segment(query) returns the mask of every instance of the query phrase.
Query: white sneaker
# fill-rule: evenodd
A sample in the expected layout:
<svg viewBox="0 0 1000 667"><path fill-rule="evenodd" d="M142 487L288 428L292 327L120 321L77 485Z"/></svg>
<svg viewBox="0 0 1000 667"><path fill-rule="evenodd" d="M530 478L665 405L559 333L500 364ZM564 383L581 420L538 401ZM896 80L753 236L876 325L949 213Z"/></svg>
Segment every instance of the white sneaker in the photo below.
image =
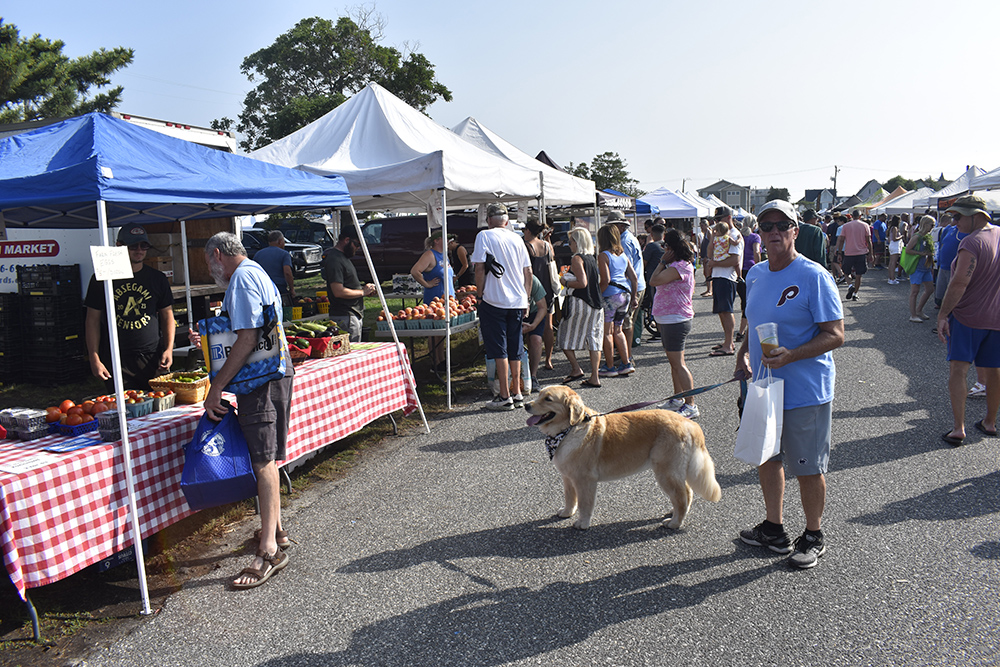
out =
<svg viewBox="0 0 1000 667"><path fill-rule="evenodd" d="M976 382L969 392L967 397L973 397L980 398L986 396L986 387L982 383Z"/></svg>
<svg viewBox="0 0 1000 667"><path fill-rule="evenodd" d="M514 403L511 397L504 399L498 396L484 405L484 409L492 411L510 411L514 410Z"/></svg>
<svg viewBox="0 0 1000 667"><path fill-rule="evenodd" d="M519 393L511 397L512 398L513 406L516 408L520 408L524 406L524 399L523 395Z"/></svg>
<svg viewBox="0 0 1000 667"><path fill-rule="evenodd" d="M674 411L679 411L685 404L684 398L673 398L668 400L659 406L659 409L662 409Z"/></svg>
<svg viewBox="0 0 1000 667"><path fill-rule="evenodd" d="M678 414L689 419L694 420L700 416L700 412L697 406L693 404L685 404L678 410Z"/></svg>

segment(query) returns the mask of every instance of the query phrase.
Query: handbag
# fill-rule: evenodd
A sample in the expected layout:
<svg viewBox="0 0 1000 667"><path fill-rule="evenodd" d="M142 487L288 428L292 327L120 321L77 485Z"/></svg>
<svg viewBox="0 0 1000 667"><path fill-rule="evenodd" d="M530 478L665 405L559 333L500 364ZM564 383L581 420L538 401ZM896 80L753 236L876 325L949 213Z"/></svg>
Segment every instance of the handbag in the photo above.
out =
<svg viewBox="0 0 1000 667"><path fill-rule="evenodd" d="M767 368L767 375L761 374L760 380L748 383L734 454L737 459L758 467L779 453L780 449L783 421L783 380L773 378L771 370Z"/></svg>
<svg viewBox="0 0 1000 667"><path fill-rule="evenodd" d="M274 379L280 379L285 375L287 363L287 341L275 308L272 304L263 304L264 325L259 330L257 346L248 358L246 362L224 389L238 395L246 394ZM198 321L198 326L202 339L203 350L208 364L210 377L214 378L224 365L231 349L237 339L237 333L232 328L232 323L227 314L223 314Z"/></svg>
<svg viewBox="0 0 1000 667"><path fill-rule="evenodd" d="M218 422L211 420L206 413L201 418L193 438L184 448L185 458L180 487L191 509L198 510L237 502L257 495L257 482L251 462L247 443L234 411L230 405L229 412Z"/></svg>
<svg viewBox="0 0 1000 667"><path fill-rule="evenodd" d="M898 263L900 267L908 275L912 274L915 270L919 261L920 256L907 253L907 248L903 247L901 251Z"/></svg>

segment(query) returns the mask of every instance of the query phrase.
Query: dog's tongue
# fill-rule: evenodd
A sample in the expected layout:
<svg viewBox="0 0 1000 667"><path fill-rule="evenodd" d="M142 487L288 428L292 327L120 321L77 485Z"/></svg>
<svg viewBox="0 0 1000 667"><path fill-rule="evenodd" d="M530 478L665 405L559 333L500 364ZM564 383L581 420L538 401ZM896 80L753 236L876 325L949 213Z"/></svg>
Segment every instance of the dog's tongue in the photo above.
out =
<svg viewBox="0 0 1000 667"><path fill-rule="evenodd" d="M528 426L533 426L537 424L541 419L541 415L533 415L528 418L526 422Z"/></svg>

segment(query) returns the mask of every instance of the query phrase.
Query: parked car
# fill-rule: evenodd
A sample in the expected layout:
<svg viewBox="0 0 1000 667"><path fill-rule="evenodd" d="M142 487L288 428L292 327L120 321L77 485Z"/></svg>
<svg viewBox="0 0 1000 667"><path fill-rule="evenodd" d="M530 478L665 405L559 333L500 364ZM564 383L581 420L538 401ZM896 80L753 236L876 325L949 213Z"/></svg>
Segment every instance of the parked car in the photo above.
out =
<svg viewBox="0 0 1000 667"><path fill-rule="evenodd" d="M381 281L390 280L394 274L408 274L424 251L424 241L428 235L426 216L404 216L406 217L378 218L362 223L362 233ZM479 228L476 215L448 215L448 233L456 235L458 241L471 254ZM352 260L362 281L372 281L364 255L360 251Z"/></svg>
<svg viewBox="0 0 1000 667"><path fill-rule="evenodd" d="M329 222L314 220L308 220L304 218L288 218L280 221L276 228L284 234L286 241L301 244L313 244L321 246L324 250L335 245L337 241L334 225ZM258 221L254 229L261 229L265 232L274 227Z"/></svg>
<svg viewBox="0 0 1000 667"><path fill-rule="evenodd" d="M292 258L293 275L297 278L306 277L320 272L323 252L322 246L312 243L299 243L291 242L286 235L286 241L285 250L289 252ZM242 230L242 242L251 260L257 251L267 246L267 230Z"/></svg>

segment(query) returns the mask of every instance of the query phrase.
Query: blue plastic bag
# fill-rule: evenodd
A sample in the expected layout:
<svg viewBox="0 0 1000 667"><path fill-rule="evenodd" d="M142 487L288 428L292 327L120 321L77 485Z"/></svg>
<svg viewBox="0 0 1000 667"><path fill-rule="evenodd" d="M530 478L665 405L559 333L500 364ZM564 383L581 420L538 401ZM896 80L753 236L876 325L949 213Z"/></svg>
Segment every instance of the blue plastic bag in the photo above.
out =
<svg viewBox="0 0 1000 667"><path fill-rule="evenodd" d="M257 495L257 481L251 464L248 446L232 406L220 422L212 421L206 414L202 416L192 440L185 447L185 459L181 482L181 488L191 509L198 510L237 502Z"/></svg>

